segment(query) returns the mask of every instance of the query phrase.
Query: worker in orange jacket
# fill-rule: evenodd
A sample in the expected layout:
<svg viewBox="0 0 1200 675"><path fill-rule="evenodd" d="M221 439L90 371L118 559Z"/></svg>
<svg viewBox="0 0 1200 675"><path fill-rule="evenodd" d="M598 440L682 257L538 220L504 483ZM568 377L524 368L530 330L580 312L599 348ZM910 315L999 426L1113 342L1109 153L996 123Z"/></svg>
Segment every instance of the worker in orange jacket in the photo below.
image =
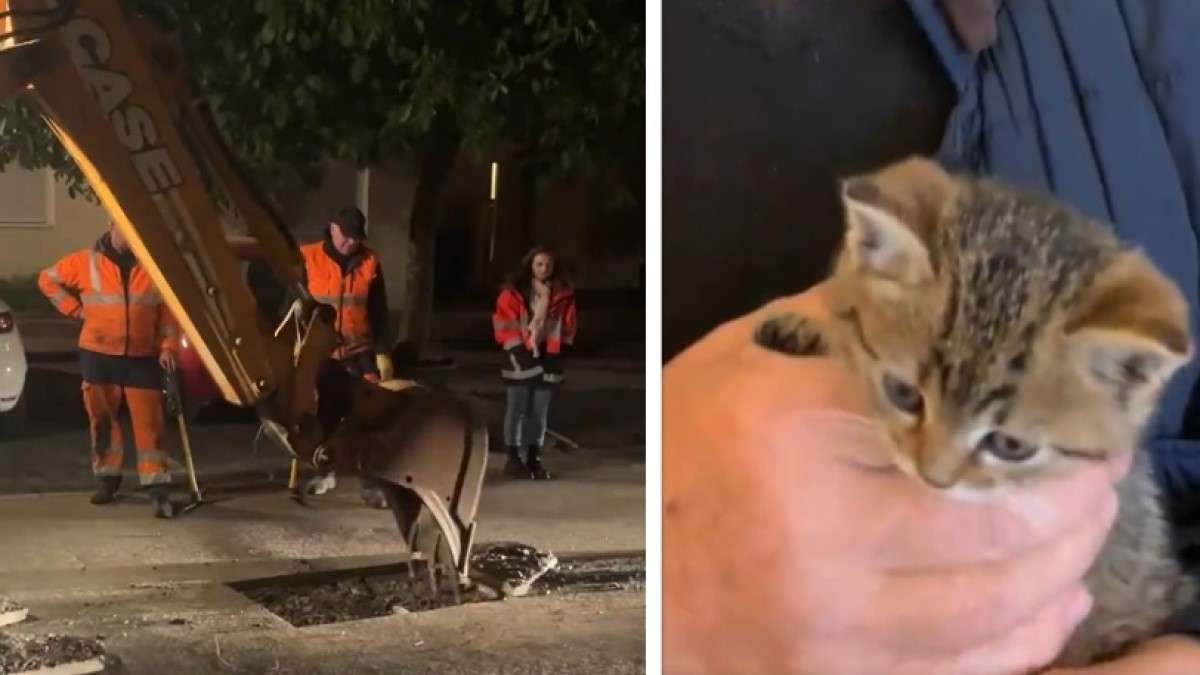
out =
<svg viewBox="0 0 1200 675"><path fill-rule="evenodd" d="M84 320L79 340L83 403L89 416L93 471L100 484L90 501L96 505L112 503L121 483L124 442L118 415L124 400L131 418L137 458L136 466L140 484L149 492L156 517L171 518L175 510L170 498L170 475L162 442L164 422L162 394L162 369L175 370L179 328L146 270L140 266L119 230L111 222L108 230L92 248L70 253L39 274L39 288L63 315Z"/></svg>
<svg viewBox="0 0 1200 675"><path fill-rule="evenodd" d="M341 340L327 368L338 369L373 382L392 379L393 373L386 288L378 255L363 243L367 236L365 215L356 207L348 206L337 212L327 226L323 240L302 246L301 251L305 266L308 291L318 301L335 309L335 326ZM360 496L367 505L377 508L387 508L385 496L373 479L363 476ZM318 414L328 429L337 423L344 401L330 400L341 396L326 397L320 399ZM307 482L306 491L321 495L336 485L335 473L331 470Z"/></svg>

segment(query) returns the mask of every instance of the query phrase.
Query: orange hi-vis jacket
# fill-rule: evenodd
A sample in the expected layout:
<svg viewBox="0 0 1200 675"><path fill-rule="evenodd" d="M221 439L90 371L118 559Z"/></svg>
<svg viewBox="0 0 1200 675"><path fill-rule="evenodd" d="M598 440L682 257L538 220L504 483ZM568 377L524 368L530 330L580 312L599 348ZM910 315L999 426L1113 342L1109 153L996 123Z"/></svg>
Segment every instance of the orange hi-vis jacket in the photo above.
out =
<svg viewBox="0 0 1200 675"><path fill-rule="evenodd" d="M523 295L510 285L505 285L498 297L493 317L494 338L505 351L517 346L533 347L529 326L531 312ZM574 294L570 288L558 286L552 290L547 313L545 348L547 354L560 354L562 343L572 344L577 330Z"/></svg>
<svg viewBox="0 0 1200 675"><path fill-rule="evenodd" d="M38 283L41 290L62 314L84 320L78 344L81 349L113 356L156 356L163 350L177 350L179 330L177 324L145 269L139 264L134 264L129 273L127 284L118 265L103 253L99 242L94 248L77 251L67 255L40 273Z"/></svg>
<svg viewBox="0 0 1200 675"><path fill-rule="evenodd" d="M543 353L535 358L531 350L533 346L530 329L531 311L523 294L507 283L500 292L492 318L495 340L506 353L508 361L501 373L503 379L510 382L528 383L537 381L547 385L556 385L563 382L563 345L573 345L577 331L577 313L574 292L569 286L557 285L552 289L547 310L545 342Z"/></svg>
<svg viewBox="0 0 1200 675"><path fill-rule="evenodd" d="M357 262L344 275L339 264L324 251L324 240L301 246L301 252L305 263L308 289L316 301L332 306L336 312L335 325L343 343L333 352L334 359L342 359L372 349L376 338L372 334L368 308L368 296L371 283L380 273L380 264L377 255L367 247L361 247Z"/></svg>

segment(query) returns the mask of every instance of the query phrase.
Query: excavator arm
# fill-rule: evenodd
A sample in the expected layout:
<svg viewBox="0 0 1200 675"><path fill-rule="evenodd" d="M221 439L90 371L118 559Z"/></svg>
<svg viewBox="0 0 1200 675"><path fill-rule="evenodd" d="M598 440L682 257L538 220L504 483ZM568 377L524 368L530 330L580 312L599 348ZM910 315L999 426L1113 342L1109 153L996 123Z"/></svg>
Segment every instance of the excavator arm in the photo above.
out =
<svg viewBox="0 0 1200 675"><path fill-rule="evenodd" d="M227 402L254 408L273 439L294 456L315 464L349 464L383 481L397 522L415 557L451 565L465 580L487 453L486 432L462 402L419 386L395 392L357 379L349 385L349 408L332 423L318 418L318 378L338 342L331 308L315 301L306 289L302 259L293 240L242 176L190 84L184 54L177 39L143 18L127 16L116 0L0 0L5 27L0 57L0 98L19 96L34 106L85 174L102 205L152 278ZM239 218L263 247L268 264L296 299L292 320L276 329L264 324L226 238L223 217ZM228 209L213 197L212 189L223 191Z"/></svg>

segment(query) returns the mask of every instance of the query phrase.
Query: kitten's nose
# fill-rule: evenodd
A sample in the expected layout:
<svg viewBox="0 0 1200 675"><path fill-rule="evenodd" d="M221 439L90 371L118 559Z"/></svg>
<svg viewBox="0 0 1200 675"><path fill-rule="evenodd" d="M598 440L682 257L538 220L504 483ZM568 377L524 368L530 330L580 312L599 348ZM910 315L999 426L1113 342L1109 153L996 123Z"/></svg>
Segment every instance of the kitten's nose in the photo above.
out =
<svg viewBox="0 0 1200 675"><path fill-rule="evenodd" d="M925 482L936 489L948 489L953 487L963 476L969 465L971 456L968 451L962 450L951 444L944 445L928 444L923 447L917 459L916 466L918 473Z"/></svg>

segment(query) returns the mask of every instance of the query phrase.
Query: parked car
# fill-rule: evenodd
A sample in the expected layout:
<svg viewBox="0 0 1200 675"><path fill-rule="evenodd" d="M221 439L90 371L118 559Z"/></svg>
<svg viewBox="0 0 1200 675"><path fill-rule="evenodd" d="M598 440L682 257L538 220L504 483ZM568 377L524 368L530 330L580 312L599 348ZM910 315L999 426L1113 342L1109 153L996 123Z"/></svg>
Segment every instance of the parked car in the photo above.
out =
<svg viewBox="0 0 1200 675"><path fill-rule="evenodd" d="M227 241L237 257L241 262L243 277L255 298L264 321L273 324L277 321L284 301L285 289L281 282L275 278L265 260L261 245L253 237L231 236ZM179 359L179 384L184 412L189 420L193 420L200 410L220 398L219 390L190 341L185 336L181 341Z"/></svg>
<svg viewBox="0 0 1200 675"><path fill-rule="evenodd" d="M24 390L28 368L25 352L14 316L8 304L0 300L0 434L7 436L15 435L23 429L27 414L27 397Z"/></svg>

